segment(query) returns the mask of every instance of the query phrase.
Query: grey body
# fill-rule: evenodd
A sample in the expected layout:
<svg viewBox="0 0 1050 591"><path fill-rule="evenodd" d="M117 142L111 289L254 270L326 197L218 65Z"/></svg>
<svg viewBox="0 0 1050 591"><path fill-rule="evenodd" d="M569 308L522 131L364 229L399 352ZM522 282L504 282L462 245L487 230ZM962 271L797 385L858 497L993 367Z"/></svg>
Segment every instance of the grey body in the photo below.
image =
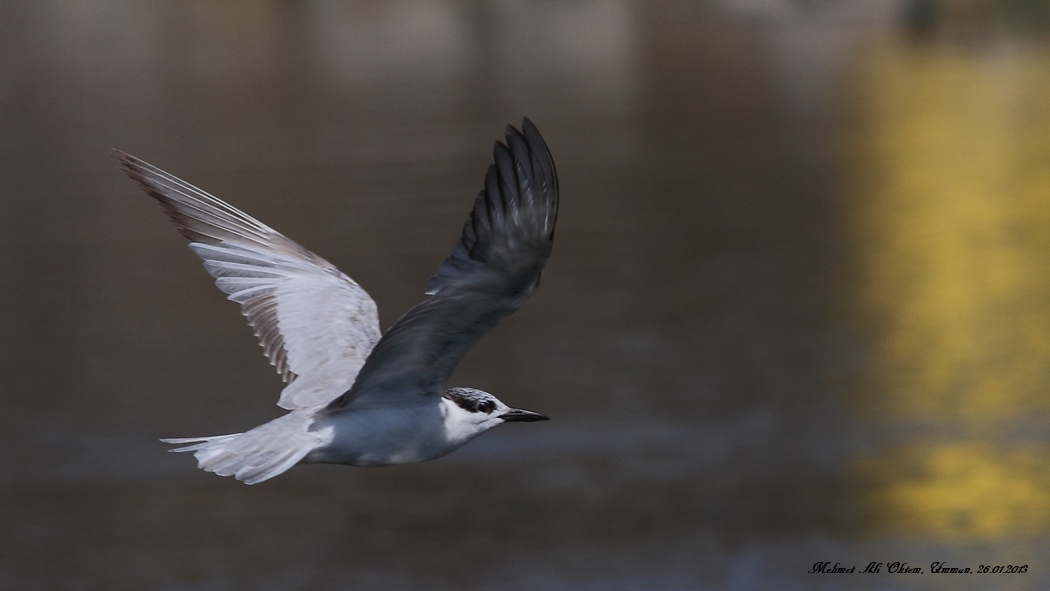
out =
<svg viewBox="0 0 1050 591"><path fill-rule="evenodd" d="M163 440L186 445L171 451L194 451L200 468L252 484L271 478L300 462L375 466L425 461L447 454L501 422L545 420L540 414L509 407L490 394L470 388L446 388L445 384L461 359L483 334L519 308L539 284L541 272L550 254L558 208L557 176L549 151L535 127L526 118L520 131L508 125L505 144L496 142L494 160L458 242L426 287L430 298L409 310L381 337L375 303L362 288L328 262L236 208L137 158L118 152L124 171L157 200L229 299L239 303L272 364L287 384L277 404L291 412L242 434Z"/></svg>
<svg viewBox="0 0 1050 591"><path fill-rule="evenodd" d="M305 456L303 462L342 464L366 467L420 462L436 458L451 452L464 442L458 444L449 440L446 433L439 403L426 403L415 405L362 409L335 415L323 415L315 419L310 428L320 431L332 430L331 440L325 445L315 449Z"/></svg>

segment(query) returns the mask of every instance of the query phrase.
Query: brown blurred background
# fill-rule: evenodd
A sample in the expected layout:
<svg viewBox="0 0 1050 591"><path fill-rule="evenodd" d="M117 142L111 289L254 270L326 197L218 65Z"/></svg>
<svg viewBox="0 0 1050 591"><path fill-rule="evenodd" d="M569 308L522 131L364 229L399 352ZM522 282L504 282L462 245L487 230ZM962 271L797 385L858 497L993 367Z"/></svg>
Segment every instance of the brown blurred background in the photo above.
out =
<svg viewBox="0 0 1050 591"><path fill-rule="evenodd" d="M1040 0L721 0L655 3L620 0L164 1L0 2L0 588L101 590L380 589L431 590L1043 589L1050 588L1050 84L1050 4ZM550 423L504 426L435 463L380 469L306 466L253 488L195 470L192 458L167 454L158 437L236 433L276 416L280 385L245 324L152 202L118 171L109 149L127 150L227 200L336 263L375 297L385 327L422 298L424 284L455 241L504 125L530 116L545 134L560 169L563 206L555 251L538 294L472 351L453 379L554 417ZM855 566L901 561L928 571L919 575L806 575L817 560ZM959 567L1028 564L1025 575L933 575L933 560Z"/></svg>

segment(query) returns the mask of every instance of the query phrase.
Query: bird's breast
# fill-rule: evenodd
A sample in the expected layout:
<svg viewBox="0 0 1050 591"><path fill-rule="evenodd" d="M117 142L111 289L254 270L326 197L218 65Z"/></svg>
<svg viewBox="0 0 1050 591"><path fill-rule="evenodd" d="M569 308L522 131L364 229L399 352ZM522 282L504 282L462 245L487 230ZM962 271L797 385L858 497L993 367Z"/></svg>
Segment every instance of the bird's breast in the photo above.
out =
<svg viewBox="0 0 1050 591"><path fill-rule="evenodd" d="M447 454L460 445L449 441L446 435L443 418L438 404L417 406L372 408L348 411L318 418L310 429L325 433L329 443L314 450L304 461L315 463L330 463L360 466L381 466L421 462Z"/></svg>

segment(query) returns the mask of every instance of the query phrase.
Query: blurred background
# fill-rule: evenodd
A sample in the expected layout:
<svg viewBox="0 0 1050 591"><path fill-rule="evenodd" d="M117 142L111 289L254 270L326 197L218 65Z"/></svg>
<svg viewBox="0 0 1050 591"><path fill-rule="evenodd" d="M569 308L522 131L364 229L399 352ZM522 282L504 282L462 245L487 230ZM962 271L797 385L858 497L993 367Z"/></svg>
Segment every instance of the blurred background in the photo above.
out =
<svg viewBox="0 0 1050 591"><path fill-rule="evenodd" d="M162 1L74 0L0 3L0 588L24 590L404 589L409 590L1050 589L1050 82L1050 4L1039 0L720 0L654 3L623 0ZM110 148L126 150L222 197L335 263L375 297L385 328L423 297L423 286L456 240L503 128L526 115L543 131L560 169L562 199L558 239L540 291L471 352L452 380L552 416L550 423L503 426L443 460L380 470L306 465L254 488L198 471L191 457L168 454L158 438L239 432L277 416L280 384L235 305L225 300L155 204L118 171ZM1028 564L1026 574L930 575L934 560L958 567ZM806 575L817 561L885 565L879 575ZM924 575L887 574L894 560L923 568Z"/></svg>

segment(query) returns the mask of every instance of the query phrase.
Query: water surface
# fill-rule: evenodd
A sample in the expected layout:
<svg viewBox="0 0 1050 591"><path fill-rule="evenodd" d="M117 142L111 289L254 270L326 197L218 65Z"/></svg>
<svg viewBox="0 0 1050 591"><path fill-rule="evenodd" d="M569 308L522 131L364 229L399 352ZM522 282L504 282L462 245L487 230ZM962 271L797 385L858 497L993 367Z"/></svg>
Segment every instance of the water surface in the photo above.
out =
<svg viewBox="0 0 1050 591"><path fill-rule="evenodd" d="M950 20L930 39L910 39L900 31L892 5L879 3L654 5L628 2L96 3L10 3L0 8L0 458L0 587L15 589L967 589L1045 589L1050 526L1050 403L1050 52L1037 39ZM554 417L549 423L505 426L440 461L381 470L307 465L254 488L196 470L188 457L168 454L157 438L237 432L275 417L280 385L234 305L224 300L161 212L118 171L109 149L127 150L224 198L334 262L372 293L385 327L422 298L423 286L454 242L503 127L524 115L541 127L558 163L563 195L556 248L537 295L470 353L453 379ZM822 560L860 566L901 561L924 568L924 575L813 575L806 572ZM932 575L933 560L960 566L1029 564L1022 575Z"/></svg>

